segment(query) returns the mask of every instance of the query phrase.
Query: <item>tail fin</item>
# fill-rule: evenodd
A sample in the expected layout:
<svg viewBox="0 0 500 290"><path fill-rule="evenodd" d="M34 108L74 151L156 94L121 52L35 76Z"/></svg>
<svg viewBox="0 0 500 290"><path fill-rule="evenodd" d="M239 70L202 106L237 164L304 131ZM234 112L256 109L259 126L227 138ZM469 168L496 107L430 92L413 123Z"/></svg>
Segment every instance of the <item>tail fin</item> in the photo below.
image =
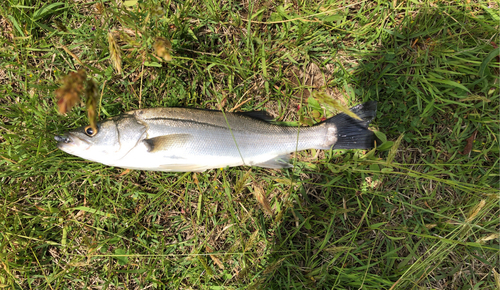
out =
<svg viewBox="0 0 500 290"><path fill-rule="evenodd" d="M369 149L374 147L375 134L366 128L376 115L377 106L377 102L373 101L370 101L351 108L350 110L363 120L356 120L343 113L337 115L327 120L326 121L326 126L333 129L327 131L335 134L335 138L328 137L328 139L336 139L336 141L333 145L332 149Z"/></svg>

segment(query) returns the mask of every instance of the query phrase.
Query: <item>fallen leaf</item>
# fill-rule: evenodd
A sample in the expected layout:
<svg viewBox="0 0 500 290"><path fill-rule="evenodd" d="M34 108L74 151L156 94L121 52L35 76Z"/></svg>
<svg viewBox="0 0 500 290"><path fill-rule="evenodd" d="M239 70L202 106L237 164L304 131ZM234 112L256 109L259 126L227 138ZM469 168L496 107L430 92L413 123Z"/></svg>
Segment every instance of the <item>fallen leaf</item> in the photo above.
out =
<svg viewBox="0 0 500 290"><path fill-rule="evenodd" d="M469 155L472 150L473 146L473 143L476 138L478 131L476 130L470 137L466 139L467 144L466 145L463 151L458 153L464 155Z"/></svg>
<svg viewBox="0 0 500 290"><path fill-rule="evenodd" d="M127 169L121 173L120 174L119 176L123 176L127 174L132 170L129 169Z"/></svg>
<svg viewBox="0 0 500 290"><path fill-rule="evenodd" d="M224 266L220 259L217 256L210 254L209 255L214 262L220 269L224 270ZM213 252L213 250L208 246L206 246L207 253L208 252Z"/></svg>
<svg viewBox="0 0 500 290"><path fill-rule="evenodd" d="M171 49L171 42L166 39L161 37L157 37L155 42L153 46L157 55L158 56L168 62L172 60L172 58L169 52Z"/></svg>

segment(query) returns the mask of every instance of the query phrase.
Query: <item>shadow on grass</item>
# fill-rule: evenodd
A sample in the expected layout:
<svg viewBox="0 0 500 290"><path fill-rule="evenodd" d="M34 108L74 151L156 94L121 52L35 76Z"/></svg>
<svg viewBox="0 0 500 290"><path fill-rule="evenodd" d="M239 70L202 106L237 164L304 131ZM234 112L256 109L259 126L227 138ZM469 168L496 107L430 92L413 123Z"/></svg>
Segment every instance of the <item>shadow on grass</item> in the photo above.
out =
<svg viewBox="0 0 500 290"><path fill-rule="evenodd" d="M402 137L398 151L379 152L368 157L358 157L354 151L342 154L328 153L330 164L319 164L314 171L306 167L291 171L297 183L288 212L278 226L274 227L276 245L270 252L267 266L263 267L261 279L273 287L351 289L409 289L413 287L461 287L473 279L484 280L491 286L494 277L486 272L498 263L498 259L490 256L492 243L482 249L479 244L464 245L463 240L473 236L485 236L495 232L493 213L498 208L493 199L498 185L498 141L492 132L498 132L498 111L498 68L493 66L495 49L498 37L493 28L471 14L470 10L451 7L430 7L402 16L395 14L396 29L376 27L373 32L379 45L376 50L352 47L350 52L359 63L347 71L341 70L334 76L337 82L348 81L356 96L364 101L377 99L379 111L373 124L392 141ZM470 208L481 204L484 200L481 217L490 221L487 229L463 228L464 217ZM466 141L475 131L479 132L472 151L463 154ZM459 271L479 257L483 263L467 273ZM395 161L386 164L387 158Z"/></svg>

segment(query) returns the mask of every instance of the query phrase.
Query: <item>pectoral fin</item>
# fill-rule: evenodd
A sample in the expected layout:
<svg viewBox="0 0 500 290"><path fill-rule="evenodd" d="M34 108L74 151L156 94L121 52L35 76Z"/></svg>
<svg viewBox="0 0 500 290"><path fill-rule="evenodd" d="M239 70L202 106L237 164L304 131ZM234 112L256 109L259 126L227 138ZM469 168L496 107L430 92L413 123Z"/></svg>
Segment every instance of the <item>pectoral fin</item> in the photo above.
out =
<svg viewBox="0 0 500 290"><path fill-rule="evenodd" d="M160 136L143 140L143 141L147 148L148 152L152 152L152 153L170 149L183 146L188 141L193 137L189 134L171 134L169 135Z"/></svg>

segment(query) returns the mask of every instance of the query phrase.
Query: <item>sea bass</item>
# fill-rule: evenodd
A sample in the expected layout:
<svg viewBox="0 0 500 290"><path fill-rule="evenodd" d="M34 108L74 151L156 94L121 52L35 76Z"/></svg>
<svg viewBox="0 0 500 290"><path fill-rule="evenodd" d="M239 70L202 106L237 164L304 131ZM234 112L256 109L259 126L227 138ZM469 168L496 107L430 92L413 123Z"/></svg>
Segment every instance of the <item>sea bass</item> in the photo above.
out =
<svg viewBox="0 0 500 290"><path fill-rule="evenodd" d="M155 108L134 110L118 116L107 119L97 124L97 133L89 126L76 129L61 136L55 136L59 149L82 158L112 166L131 169L178 172L200 172L210 169L245 165L269 168L288 168L293 166L288 161L292 152L310 149L368 149L374 146L374 134L367 127L376 114L376 102L371 101L355 106L350 110L362 119L354 119L342 113L311 127L293 127L276 125L269 121L269 116L262 112L233 113L184 108Z"/></svg>

